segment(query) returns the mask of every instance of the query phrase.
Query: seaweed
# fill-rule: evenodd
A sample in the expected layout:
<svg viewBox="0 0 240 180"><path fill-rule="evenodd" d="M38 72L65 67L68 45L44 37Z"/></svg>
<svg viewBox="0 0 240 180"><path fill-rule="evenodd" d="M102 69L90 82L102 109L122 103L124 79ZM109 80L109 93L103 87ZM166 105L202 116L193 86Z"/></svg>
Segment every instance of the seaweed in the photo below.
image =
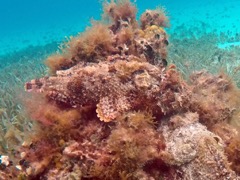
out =
<svg viewBox="0 0 240 180"><path fill-rule="evenodd" d="M50 56L46 62L50 71L49 76L44 75L24 83L27 94L24 98L28 118L32 120L30 131L25 133L24 137L14 136L15 128L10 128L4 133L5 139L17 141L18 151L11 157L5 158L1 171L6 178L8 173L20 179L68 179L72 178L87 179L168 179L198 179L200 175L202 179L239 179L239 165L238 158L239 144L238 137L239 126L232 128L229 124L238 124L239 104L239 90L229 77L224 74L214 75L206 71L194 72L186 81L183 77L187 75L178 70L178 65L172 64L168 65L168 37L164 28L169 24L163 9L147 10L141 17L139 24L136 19L136 7L128 0L104 2L104 12L102 21L95 22L84 32L75 37L71 37L59 52ZM1 110L1 114L6 115L5 110ZM13 157L14 161L10 162Z"/></svg>

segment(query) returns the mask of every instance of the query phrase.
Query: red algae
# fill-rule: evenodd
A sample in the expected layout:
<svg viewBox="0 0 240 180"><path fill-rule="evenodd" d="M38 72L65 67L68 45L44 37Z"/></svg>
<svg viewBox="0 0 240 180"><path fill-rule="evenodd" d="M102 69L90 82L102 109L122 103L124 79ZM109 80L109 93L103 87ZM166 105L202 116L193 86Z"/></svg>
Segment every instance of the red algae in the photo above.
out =
<svg viewBox="0 0 240 180"><path fill-rule="evenodd" d="M230 125L238 122L239 102L235 97L239 97L239 91L226 75L217 76L201 71L193 74L189 83L182 78L175 65L167 65L167 52L168 38L164 29L170 22L162 9L148 10L142 14L139 24L136 19L136 7L128 0L114 0L104 3L104 13L102 21L96 22L83 33L78 36L71 38L62 52L51 56L47 59L46 63L50 70L50 76L29 81L25 85L25 90L34 94L28 106L31 118L36 122L33 126L34 133L28 135L16 155L14 164L2 164L0 177L4 178L33 179L132 179L171 179L175 180L186 179L239 179L239 150L240 146L238 130Z"/></svg>

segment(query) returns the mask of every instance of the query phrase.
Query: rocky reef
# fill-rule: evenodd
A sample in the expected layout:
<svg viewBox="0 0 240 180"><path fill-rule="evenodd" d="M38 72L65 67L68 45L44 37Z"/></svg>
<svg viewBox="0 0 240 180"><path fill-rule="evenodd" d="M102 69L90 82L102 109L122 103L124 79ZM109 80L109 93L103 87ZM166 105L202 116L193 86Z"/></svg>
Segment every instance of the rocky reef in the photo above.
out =
<svg viewBox="0 0 240 180"><path fill-rule="evenodd" d="M72 38L65 44L60 53L50 56L46 61L50 76L32 80L25 84L26 91L30 92L27 105L29 116L36 122L33 126L32 134L27 134L25 140L10 164L9 158L2 159L0 175L1 179L70 179L104 179L108 180L119 179L133 179L152 180L156 179L177 180L183 179L204 180L214 180L239 179L240 167L239 156L240 146L239 133L240 121L239 117L240 91L225 74L213 75L203 70L192 74L189 81L185 81L177 70L174 64L167 65L167 48L169 41L165 29L169 24L168 18L163 9L147 10L141 15L140 22L136 21L136 7L129 0L118 0L104 3L104 13L100 22L93 22L92 26L78 36Z"/></svg>

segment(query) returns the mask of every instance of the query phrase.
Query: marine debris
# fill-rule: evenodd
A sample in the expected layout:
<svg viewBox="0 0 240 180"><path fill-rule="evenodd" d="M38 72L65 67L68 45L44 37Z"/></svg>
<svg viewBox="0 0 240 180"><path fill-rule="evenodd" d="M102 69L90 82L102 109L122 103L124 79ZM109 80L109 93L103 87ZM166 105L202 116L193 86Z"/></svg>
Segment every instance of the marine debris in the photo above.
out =
<svg viewBox="0 0 240 180"><path fill-rule="evenodd" d="M104 5L103 21L96 22L83 33L76 37L72 37L60 54L53 55L48 58L46 63L50 70L50 76L32 80L25 84L25 89L32 94L27 104L31 118L37 122L33 128L33 133L27 135L13 162L1 164L1 175L2 179L17 177L21 179L152 179L178 180L183 179L201 179L205 180L228 179L240 179L239 175L240 171L239 154L240 147L239 138L239 103L240 92L226 75L212 75L205 71L193 72L189 82L184 80L174 64L167 65L167 55L168 37L164 29L170 22L162 9L147 10L142 15L138 23L136 19L136 7L128 0L107 1Z"/></svg>

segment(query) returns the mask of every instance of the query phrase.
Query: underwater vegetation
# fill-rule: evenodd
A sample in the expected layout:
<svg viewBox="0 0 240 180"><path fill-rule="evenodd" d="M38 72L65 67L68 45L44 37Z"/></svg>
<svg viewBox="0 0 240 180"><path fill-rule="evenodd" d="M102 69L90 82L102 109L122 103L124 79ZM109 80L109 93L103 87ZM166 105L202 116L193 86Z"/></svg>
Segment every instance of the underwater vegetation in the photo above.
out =
<svg viewBox="0 0 240 180"><path fill-rule="evenodd" d="M171 43L165 29L169 25L169 21L163 9L147 10L142 14L139 23L136 19L136 6L128 0L118 0L104 3L104 13L101 21L94 22L86 31L72 38L62 46L61 52L52 55L47 58L46 63L49 69L49 76L45 76L45 67L42 73L36 73L36 78L25 83L25 88L27 92L24 96L25 113L24 121L20 123L20 129L23 135L17 139L20 143L16 143L14 153L7 153L8 147L0 151L6 154L1 156L0 179L110 179L167 179L204 179L208 180L223 179L239 179L240 169L239 155L240 147L239 137L240 125L240 92L232 77L222 72L218 74L213 74L203 69L201 62L198 68L183 63L188 63L194 55L189 53L189 59L185 61L180 52L173 48L169 51ZM221 55L222 51L208 57L216 57L220 64L219 57L231 57L231 52ZM10 128L3 127L6 131L3 140L7 137L16 137ZM29 124L29 129L25 130L23 124ZM7 113L2 109L0 115ZM180 44L179 49L186 50ZM33 74L27 78L34 78ZM27 121L28 116L32 122ZM197 60L204 58L200 56Z"/></svg>
<svg viewBox="0 0 240 180"><path fill-rule="evenodd" d="M29 78L30 77L40 77L47 74L47 68L43 64L42 60L49 56L49 52L56 51L57 49L57 44L49 44L43 47L31 47L27 49L12 55L6 56L1 56L0 61L5 60L9 62L18 60L19 61L12 64L1 63L5 67L0 70L0 121L1 119L0 128L1 126L0 135L0 151L1 155L7 155L14 160L16 151L22 143L26 134L31 131L33 123L29 118L25 110L24 105L25 94L22 90L22 87Z"/></svg>

